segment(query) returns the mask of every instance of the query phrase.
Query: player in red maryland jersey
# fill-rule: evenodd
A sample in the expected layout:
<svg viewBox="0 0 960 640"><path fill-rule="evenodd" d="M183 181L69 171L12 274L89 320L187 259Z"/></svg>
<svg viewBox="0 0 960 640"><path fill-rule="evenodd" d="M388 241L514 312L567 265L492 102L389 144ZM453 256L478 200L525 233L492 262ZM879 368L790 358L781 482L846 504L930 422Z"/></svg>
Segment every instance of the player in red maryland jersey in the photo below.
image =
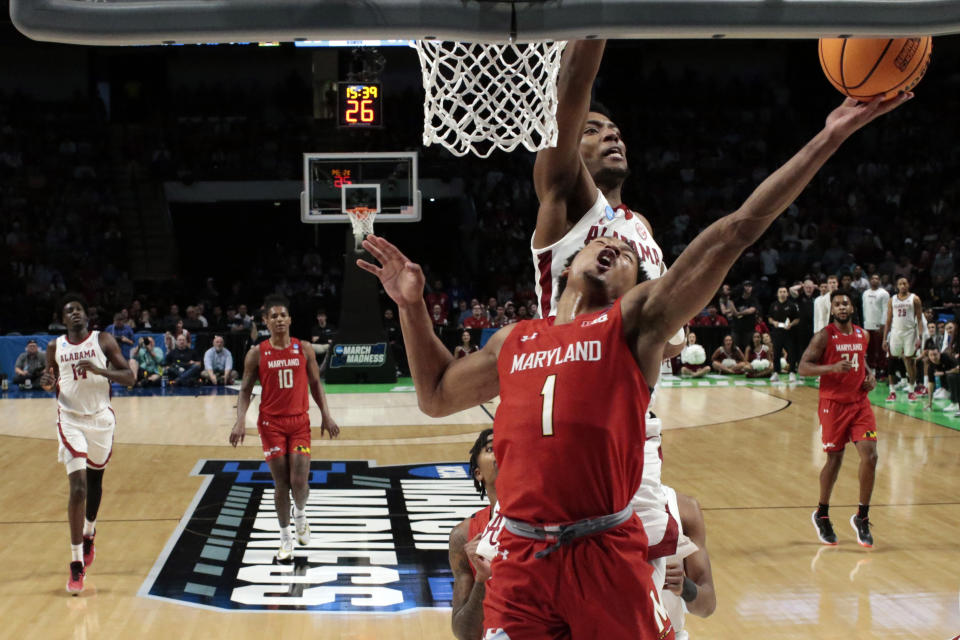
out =
<svg viewBox="0 0 960 640"><path fill-rule="evenodd" d="M876 385L876 379L866 360L870 339L869 332L852 323L853 304L847 293L835 290L831 295L831 313L834 321L815 335L801 358L799 374L803 376L820 376L819 415L822 441L827 460L820 474L820 492L819 505L812 517L819 539L826 545L837 545L837 538L828 515L829 500L841 466L846 443L853 442L860 457L859 475L860 491L858 513L850 518L860 546L872 547L873 541L868 517L869 505L874 484L877 459L877 442L876 421L867 395Z"/></svg>
<svg viewBox="0 0 960 640"><path fill-rule="evenodd" d="M423 300L424 278L422 270L385 239L369 235L362 245L382 266L359 260L357 265L379 277L385 291L397 304L420 409L432 416L445 416L501 396L494 426L498 508L505 524L496 555L472 557L475 566L491 568L484 601L484 636L487 640L564 638L673 639L674 632L652 581L643 526L629 503L641 479L649 387L657 381L665 342L706 304L743 250L752 245L796 197L845 139L866 123L906 102L912 93L888 101L861 103L849 98L828 116L824 129L758 187L737 211L716 221L694 239L664 276L649 282L631 245L617 237L598 237L571 256L558 285L560 294L556 317L523 321L498 330L482 350L456 360L435 334Z"/></svg>
<svg viewBox="0 0 960 640"><path fill-rule="evenodd" d="M480 640L483 632L483 602L486 582L490 575L489 566L475 567L469 559L475 552L481 536L488 524L496 501L496 484L497 466L493 451L494 429L485 429L479 435L470 451L470 470L475 486L482 497L486 496L490 504L463 521L452 529L449 540L449 561L454 577L452 604L452 627L454 635L458 640Z"/></svg>
<svg viewBox="0 0 960 640"><path fill-rule="evenodd" d="M267 296L263 306L264 319L270 332L270 338L251 348L246 355L237 411L237 419L230 435L230 442L234 447L243 442L245 434L245 420L255 380L259 377L262 389L258 426L263 452L275 484L275 506L279 524L281 541L276 560L283 562L293 561L293 542L289 527L290 513L290 493L292 489L297 540L300 545L309 544L310 530L304 511L309 490L311 432L308 411L308 389L322 415L321 434L328 432L331 438L338 436L340 429L330 414L320 379L314 350L290 335L289 303L283 296Z"/></svg>

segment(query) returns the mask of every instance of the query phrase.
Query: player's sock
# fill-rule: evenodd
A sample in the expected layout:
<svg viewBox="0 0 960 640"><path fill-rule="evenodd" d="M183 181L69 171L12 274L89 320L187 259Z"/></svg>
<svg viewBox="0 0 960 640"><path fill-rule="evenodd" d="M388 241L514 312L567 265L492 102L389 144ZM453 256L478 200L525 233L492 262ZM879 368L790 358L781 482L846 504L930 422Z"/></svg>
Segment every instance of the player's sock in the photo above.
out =
<svg viewBox="0 0 960 640"><path fill-rule="evenodd" d="M83 543L79 544L71 544L71 550L72 562L83 562Z"/></svg>
<svg viewBox="0 0 960 640"><path fill-rule="evenodd" d="M95 534L95 530L96 520L92 521L85 519L83 531L83 535L89 537L93 536Z"/></svg>
<svg viewBox="0 0 960 640"><path fill-rule="evenodd" d="M293 515L295 519L299 521L306 516L305 509L301 509L294 504L293 511Z"/></svg>
<svg viewBox="0 0 960 640"><path fill-rule="evenodd" d="M818 507L816 517L820 518L824 518L829 517L828 515L829 505L821 503L818 503Z"/></svg>
<svg viewBox="0 0 960 640"><path fill-rule="evenodd" d="M867 519L870 506L869 504L865 505L863 504L859 504L857 517L861 519Z"/></svg>
<svg viewBox="0 0 960 640"><path fill-rule="evenodd" d="M291 532L289 526L280 526L280 531L281 541L286 542L292 542L292 537Z"/></svg>

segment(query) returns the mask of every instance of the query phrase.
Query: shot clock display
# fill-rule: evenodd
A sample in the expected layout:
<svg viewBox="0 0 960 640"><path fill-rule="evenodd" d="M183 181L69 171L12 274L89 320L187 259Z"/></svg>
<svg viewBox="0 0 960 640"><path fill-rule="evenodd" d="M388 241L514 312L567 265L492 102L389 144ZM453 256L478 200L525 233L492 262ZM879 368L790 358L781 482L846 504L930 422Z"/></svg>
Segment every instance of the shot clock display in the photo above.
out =
<svg viewBox="0 0 960 640"><path fill-rule="evenodd" d="M383 126L382 117L382 95L380 83L370 83L338 82L338 110L339 126L345 128L378 128Z"/></svg>

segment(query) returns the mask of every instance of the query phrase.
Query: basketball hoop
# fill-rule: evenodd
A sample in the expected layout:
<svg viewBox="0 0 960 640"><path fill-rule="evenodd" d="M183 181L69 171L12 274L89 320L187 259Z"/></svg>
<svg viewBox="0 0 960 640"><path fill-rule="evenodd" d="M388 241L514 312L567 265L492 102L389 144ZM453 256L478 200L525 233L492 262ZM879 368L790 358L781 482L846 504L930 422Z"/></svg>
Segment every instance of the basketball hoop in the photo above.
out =
<svg viewBox="0 0 960 640"><path fill-rule="evenodd" d="M556 145L557 75L566 41L549 41L522 43L474 43L428 40L419 40L415 43L419 55L425 92L423 145L439 143L459 157L471 152L481 157L487 157L496 149L512 152L520 143L531 152Z"/></svg>
<svg viewBox="0 0 960 640"><path fill-rule="evenodd" d="M359 253L363 251L362 242L367 236L373 233L374 227L374 222L377 213L375 209L360 206L344 209L351 223L355 244L354 250Z"/></svg>

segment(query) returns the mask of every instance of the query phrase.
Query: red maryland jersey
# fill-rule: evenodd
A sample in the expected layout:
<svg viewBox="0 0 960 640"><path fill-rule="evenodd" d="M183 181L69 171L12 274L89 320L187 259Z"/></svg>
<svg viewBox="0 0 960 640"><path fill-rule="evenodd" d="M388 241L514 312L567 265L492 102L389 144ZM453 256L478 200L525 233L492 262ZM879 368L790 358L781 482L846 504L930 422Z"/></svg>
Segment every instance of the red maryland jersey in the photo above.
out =
<svg viewBox="0 0 960 640"><path fill-rule="evenodd" d="M299 340L291 337L291 342L286 349L278 349L270 344L269 339L259 343L259 378L262 388L260 411L261 420L264 416L279 417L305 414L308 410L308 392L307 359Z"/></svg>
<svg viewBox="0 0 960 640"><path fill-rule="evenodd" d="M614 513L625 508L642 481L645 434L644 421L651 393L623 336L620 300L606 310L578 316L573 322L555 326L552 318L519 322L503 343L498 362L501 401L496 414L494 450L498 465L497 492L500 510L505 516L530 523L561 524Z"/></svg>
<svg viewBox="0 0 960 640"><path fill-rule="evenodd" d="M848 360L852 363L852 368L844 374L825 374L820 377L820 398L846 403L859 401L866 396L866 392L861 388L866 376L866 356L869 337L868 332L856 325L852 325L852 332L848 334L842 333L832 321L824 328L828 341L820 360L819 364L826 365Z"/></svg>

